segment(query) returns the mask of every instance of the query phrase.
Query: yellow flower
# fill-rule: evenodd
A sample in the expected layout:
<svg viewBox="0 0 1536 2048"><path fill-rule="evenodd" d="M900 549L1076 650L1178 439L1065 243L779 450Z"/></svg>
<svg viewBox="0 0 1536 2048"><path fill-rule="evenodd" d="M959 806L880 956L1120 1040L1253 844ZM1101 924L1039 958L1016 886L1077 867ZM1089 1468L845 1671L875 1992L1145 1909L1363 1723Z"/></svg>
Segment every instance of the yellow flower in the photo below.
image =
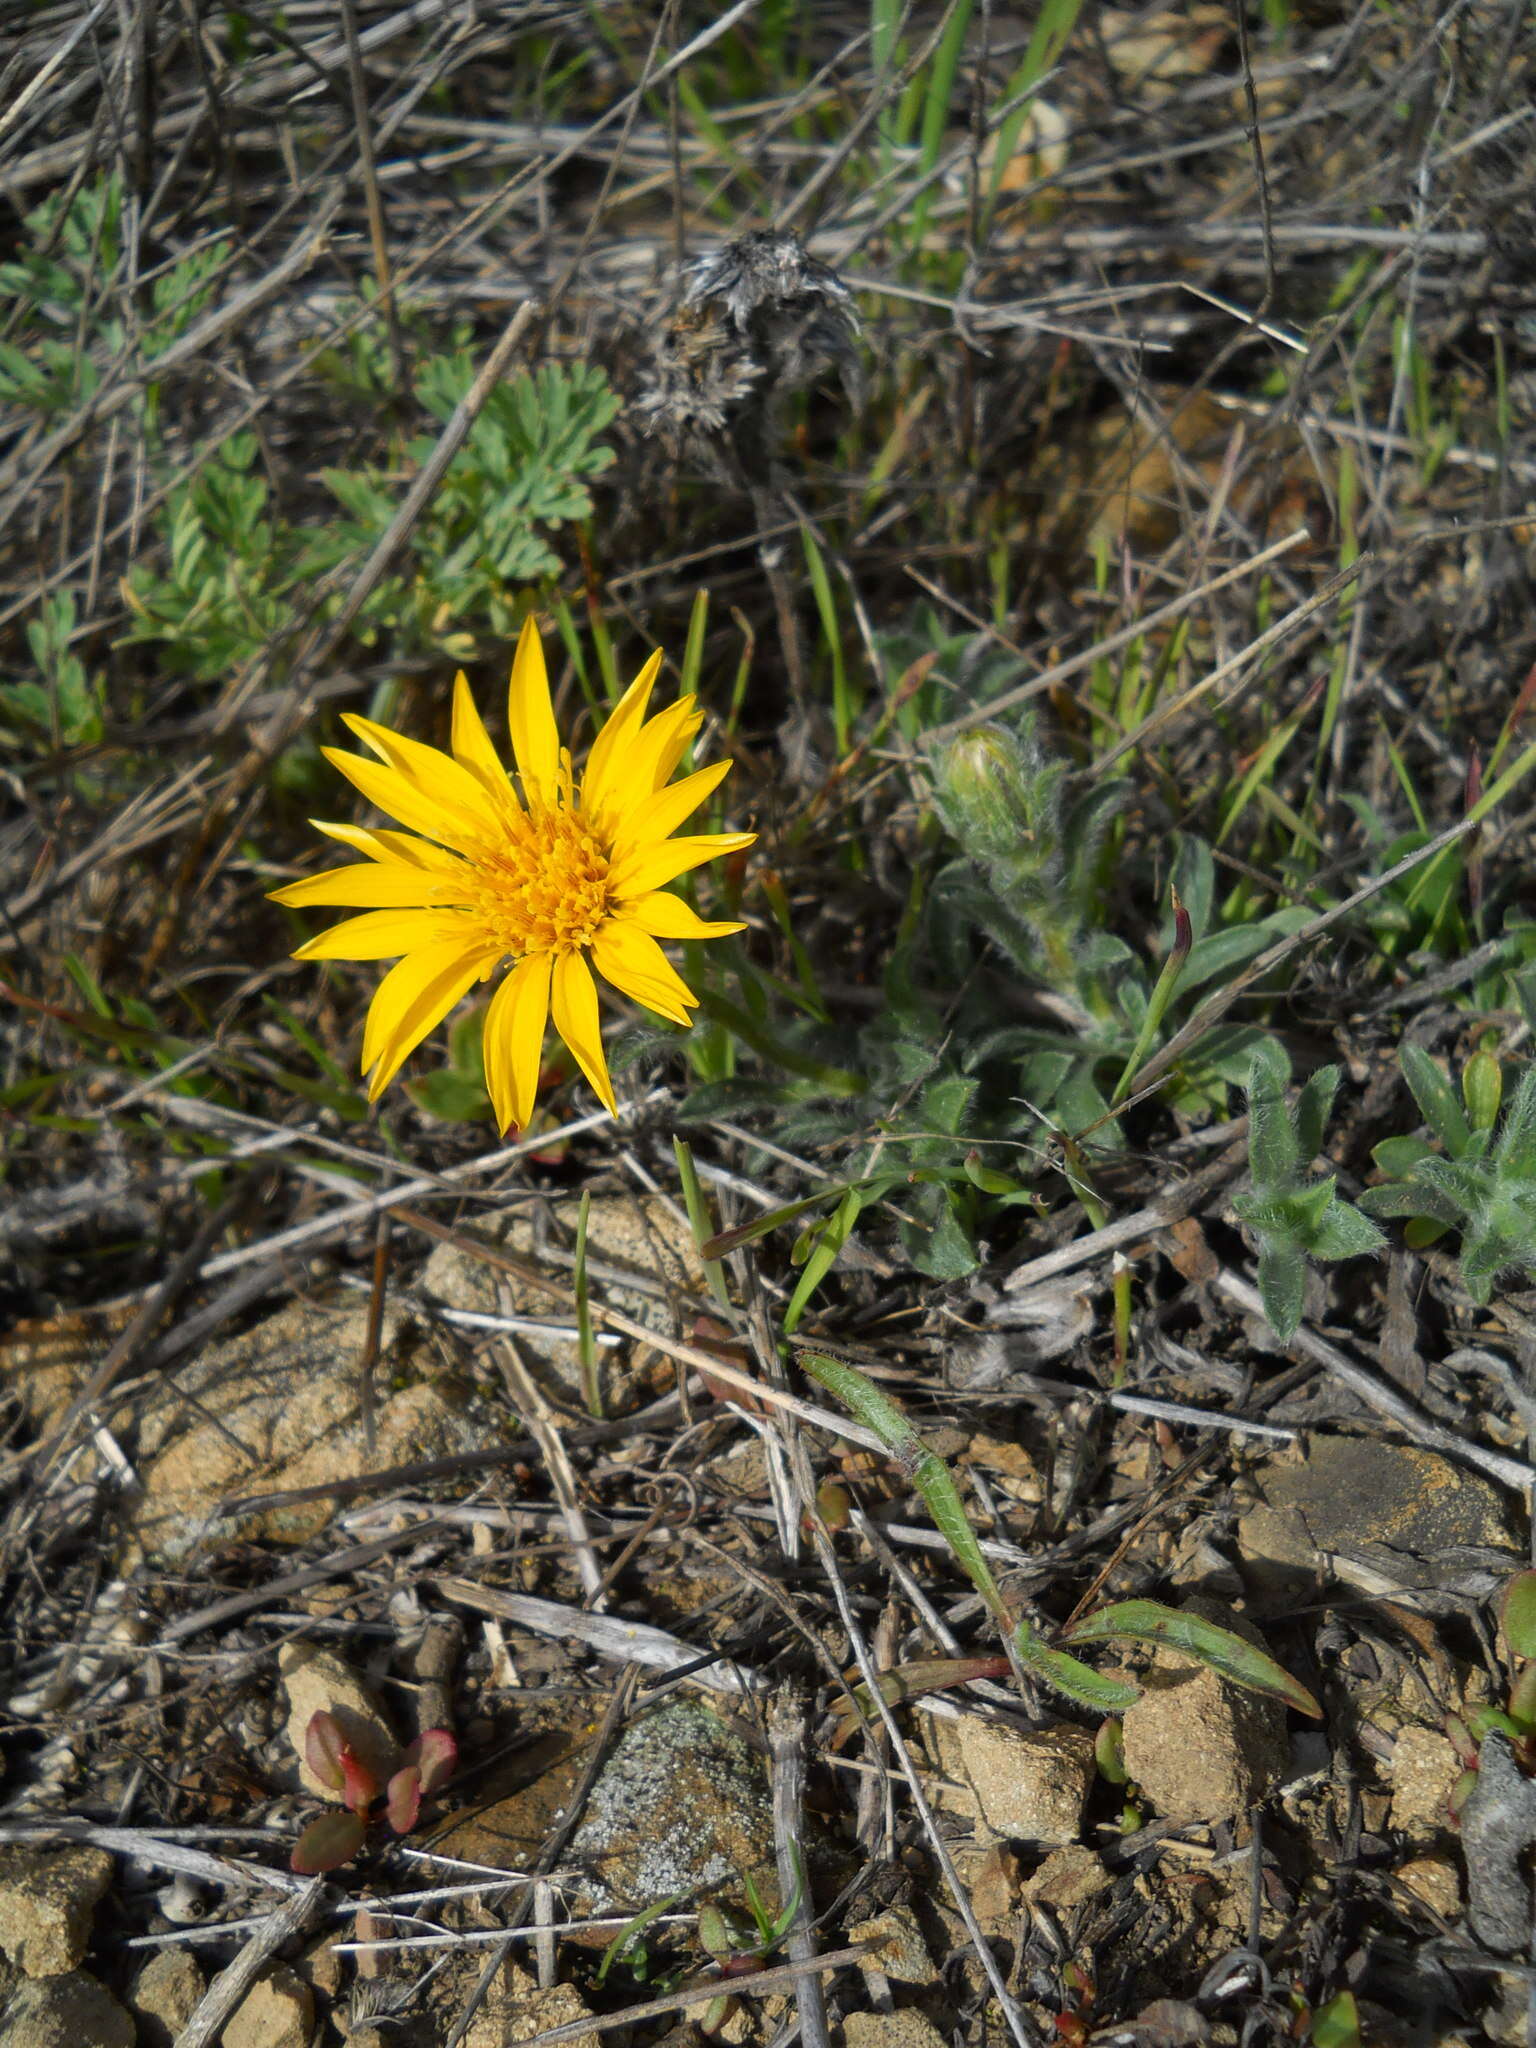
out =
<svg viewBox="0 0 1536 2048"><path fill-rule="evenodd" d="M486 1081L500 1129L526 1126L533 1108L547 1016L610 1113L616 1108L602 1043L593 967L622 993L684 1027L698 1003L656 942L724 936L745 928L736 922L705 922L664 885L704 862L753 844L752 832L671 837L718 785L731 764L719 762L665 786L703 719L692 696L646 719L662 656L654 653L595 738L577 791L569 752L560 746L540 640L530 618L518 643L509 687L509 728L522 796L495 751L462 674L456 679L450 755L351 714L343 720L378 760L325 748L326 756L368 800L409 829L405 833L313 820L318 829L367 857L270 892L287 905L345 905L364 911L299 947L297 959L398 959L373 997L364 1031L361 1062L375 1100L411 1053L471 987L508 959L514 962L489 1003L483 1037Z"/></svg>

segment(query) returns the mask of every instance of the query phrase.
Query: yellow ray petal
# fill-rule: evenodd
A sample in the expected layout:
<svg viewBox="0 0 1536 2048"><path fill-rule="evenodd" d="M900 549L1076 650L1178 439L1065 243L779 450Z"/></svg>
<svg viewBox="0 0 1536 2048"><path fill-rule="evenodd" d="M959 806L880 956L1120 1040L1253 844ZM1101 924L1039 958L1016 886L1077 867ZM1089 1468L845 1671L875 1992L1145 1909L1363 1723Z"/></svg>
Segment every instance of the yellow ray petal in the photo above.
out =
<svg viewBox="0 0 1536 2048"><path fill-rule="evenodd" d="M482 793L478 794L478 807L474 812L440 801L426 793L393 768L327 746L321 753L372 803L415 832L469 853L488 836L483 814L488 807Z"/></svg>
<svg viewBox="0 0 1536 2048"><path fill-rule="evenodd" d="M452 910L412 908L375 910L347 920L301 945L291 957L306 960L370 960L387 958L447 943L484 948L487 942L483 926Z"/></svg>
<svg viewBox="0 0 1536 2048"><path fill-rule="evenodd" d="M376 1100L412 1051L434 1029L495 960L495 952L451 942L414 952L388 972L374 996L365 1028L362 1061L363 1072L372 1071L368 1086L369 1100Z"/></svg>
<svg viewBox="0 0 1536 2048"><path fill-rule="evenodd" d="M593 963L599 973L620 990L648 1008L685 1027L691 1023L690 1007L696 1007L698 1000L679 977L653 938L631 923L609 922L595 934L592 944Z"/></svg>
<svg viewBox="0 0 1536 2048"><path fill-rule="evenodd" d="M728 759L713 763L696 771L675 784L657 791L626 813L620 823L613 842L613 858L620 861L632 850L666 839L702 804L730 771L731 763Z"/></svg>
<svg viewBox="0 0 1536 2048"><path fill-rule="evenodd" d="M756 833L726 833L667 840L637 848L609 871L610 897L621 905L660 889L680 875L714 858L738 851L756 842Z"/></svg>
<svg viewBox="0 0 1536 2048"><path fill-rule="evenodd" d="M746 925L740 921L712 922L703 920L681 898L658 890L624 902L617 916L657 939L682 940L712 939L725 936L747 929ZM667 842L668 848L687 842Z"/></svg>
<svg viewBox="0 0 1536 2048"><path fill-rule="evenodd" d="M411 834L382 829L368 829L353 824L310 819L310 823L320 832L376 860L417 866L438 875L462 877L466 871L461 858L430 841Z"/></svg>
<svg viewBox="0 0 1536 2048"><path fill-rule="evenodd" d="M544 953L525 956L500 983L486 1015L483 1037L486 1082L501 1133L526 1127L532 1115L542 1058L542 1045L548 1016L553 955Z"/></svg>
<svg viewBox="0 0 1536 2048"><path fill-rule="evenodd" d="M318 873L268 892L270 899L289 906L320 905L348 906L362 909L442 907L453 900L451 883L420 867L367 861Z"/></svg>
<svg viewBox="0 0 1536 2048"><path fill-rule="evenodd" d="M609 1113L616 1114L616 1105L602 1042L596 989L589 966L578 952L572 951L557 956L552 977L551 1010L556 1029Z"/></svg>
<svg viewBox="0 0 1536 2048"><path fill-rule="evenodd" d="M480 781L448 753L387 729L355 713L343 714L342 722L405 782L447 810L463 812L467 818L474 818L487 833L496 831L499 810Z"/></svg>
<svg viewBox="0 0 1536 2048"><path fill-rule="evenodd" d="M515 759L522 780L525 797L547 803L553 802L558 783L560 751L541 640L532 614L523 626L514 658L509 687L508 724Z"/></svg>
<svg viewBox="0 0 1536 2048"><path fill-rule="evenodd" d="M466 677L461 670L455 678L451 742L453 753L458 763L480 783L495 805L509 804L515 806L517 801L504 766L495 749L476 706Z"/></svg>
<svg viewBox="0 0 1536 2048"><path fill-rule="evenodd" d="M619 701L594 740L588 756L581 788L581 808L590 814L610 806L629 787L628 764L630 752L642 728L649 699L660 670L661 650L655 651Z"/></svg>
<svg viewBox="0 0 1536 2048"><path fill-rule="evenodd" d="M671 776L687 746L702 726L703 716L694 699L686 696L648 722L637 738L626 763L624 796L627 807L639 804L662 787Z"/></svg>

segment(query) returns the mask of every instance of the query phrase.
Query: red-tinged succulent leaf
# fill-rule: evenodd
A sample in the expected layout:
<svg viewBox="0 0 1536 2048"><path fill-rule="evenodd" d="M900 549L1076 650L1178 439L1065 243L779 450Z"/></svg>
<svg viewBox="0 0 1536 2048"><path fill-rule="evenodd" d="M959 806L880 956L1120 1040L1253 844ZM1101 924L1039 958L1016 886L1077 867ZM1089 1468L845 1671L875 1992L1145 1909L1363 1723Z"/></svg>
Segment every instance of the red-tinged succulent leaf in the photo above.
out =
<svg viewBox="0 0 1536 2048"><path fill-rule="evenodd" d="M327 1789L339 1795L344 1794L345 1782L342 1760L346 1745L340 1726L332 1715L323 1709L312 1714L305 1732L305 1759L312 1774Z"/></svg>
<svg viewBox="0 0 1536 2048"><path fill-rule="evenodd" d="M397 1834L406 1834L413 1828L419 1815L423 1791L420 1765L408 1762L390 1778L386 1795L386 1812L390 1825Z"/></svg>
<svg viewBox="0 0 1536 2048"><path fill-rule="evenodd" d="M403 1761L418 1766L423 1797L431 1797L448 1779L457 1765L458 1751L456 1739L447 1728L437 1727L423 1732L406 1750Z"/></svg>
<svg viewBox="0 0 1536 2048"><path fill-rule="evenodd" d="M324 1813L304 1829L291 1855L290 1866L295 1873L307 1876L323 1874L337 1868L351 1859L362 1845L366 1831L365 1821L355 1812L342 1810Z"/></svg>
<svg viewBox="0 0 1536 2048"><path fill-rule="evenodd" d="M364 1818L378 1796L379 1789L377 1780L372 1770L361 1760L347 1743L343 1742L340 1759L344 1783L343 1793L344 1803L356 1814Z"/></svg>

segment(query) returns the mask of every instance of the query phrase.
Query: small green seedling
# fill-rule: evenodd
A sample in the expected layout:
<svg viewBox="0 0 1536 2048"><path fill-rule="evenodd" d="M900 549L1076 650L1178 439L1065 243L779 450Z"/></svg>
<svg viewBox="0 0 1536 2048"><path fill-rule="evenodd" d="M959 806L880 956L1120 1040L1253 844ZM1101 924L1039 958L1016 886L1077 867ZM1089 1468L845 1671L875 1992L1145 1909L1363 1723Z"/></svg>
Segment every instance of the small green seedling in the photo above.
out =
<svg viewBox="0 0 1536 2048"><path fill-rule="evenodd" d="M1446 1730L1467 1766L1448 1796L1451 1813L1457 1816L1476 1783L1481 1739L1496 1728L1508 1738L1516 1763L1527 1775L1536 1776L1536 1569L1518 1573L1507 1585L1501 1607L1501 1629L1510 1655L1512 1675L1505 1707L1483 1706L1464 1718L1451 1717Z"/></svg>
<svg viewBox="0 0 1536 2048"><path fill-rule="evenodd" d="M925 1443L901 1408L854 1367L822 1355L803 1355L802 1367L877 1435L923 1497L931 1517L999 1629L1014 1674L1021 1682L1033 1679L1105 1715L1120 1714L1141 1696L1137 1683L1103 1675L1073 1655L1042 1643L1030 1622L1012 1617L967 1515L957 1485L946 1464ZM1243 1638L1204 1619L1149 1600L1135 1599L1111 1604L1079 1618L1063 1632L1063 1641L1076 1644L1121 1640L1178 1648L1235 1684L1277 1698L1302 1713L1321 1719L1321 1710L1312 1695L1271 1658Z"/></svg>
<svg viewBox="0 0 1536 2048"><path fill-rule="evenodd" d="M1291 1107L1285 1097L1290 1075L1289 1058L1277 1043L1266 1039L1253 1049L1248 1078L1250 1193L1233 1198L1233 1210L1259 1242L1258 1289L1266 1318L1282 1343L1290 1340L1301 1320L1308 1260L1329 1262L1379 1251L1385 1241L1379 1228L1359 1209L1337 1196L1335 1175L1312 1176L1307 1169L1320 1150L1326 1118L1340 1080L1340 1068L1328 1065L1311 1075Z"/></svg>
<svg viewBox="0 0 1536 2048"><path fill-rule="evenodd" d="M1311 2011L1308 2023L1308 2036L1313 2048L1360 2048L1363 2039L1357 2003L1353 1994L1345 1989Z"/></svg>
<svg viewBox="0 0 1536 2048"><path fill-rule="evenodd" d="M457 1743L450 1732L440 1727L426 1731L401 1752L397 1766L383 1789L372 1769L357 1756L334 1716L323 1709L312 1714L305 1733L305 1757L311 1771L340 1801L343 1810L324 1813L304 1828L289 1860L293 1871L304 1876L326 1873L349 1861L361 1847L382 1788L386 1817L395 1833L404 1835L416 1824L422 1804L449 1778L457 1760Z"/></svg>
<svg viewBox="0 0 1536 2048"><path fill-rule="evenodd" d="M1145 1822L1140 1803L1140 1790L1130 1779L1124 1757L1123 1724L1119 1718L1111 1717L1102 1723L1095 1736L1095 1761L1099 1776L1122 1793L1123 1805L1117 1824L1123 1834L1135 1833Z"/></svg>
<svg viewBox="0 0 1536 2048"><path fill-rule="evenodd" d="M1474 1303L1485 1305L1500 1273L1514 1268L1536 1278L1536 1064L1527 1067L1499 1123L1504 1074L1497 1058L1484 1048L1473 1054L1462 1071L1460 1094L1423 1049L1404 1044L1398 1061L1435 1143L1418 1136L1392 1137L1374 1147L1373 1158L1389 1179L1362 1195L1362 1207L1376 1215L1408 1218L1404 1234L1410 1247L1425 1247L1452 1228L1461 1234L1459 1265L1462 1283Z"/></svg>
<svg viewBox="0 0 1536 2048"><path fill-rule="evenodd" d="M803 1871L799 1871L793 1895L777 1915L771 1915L750 1872L743 1872L743 1887L751 1918L714 1901L700 1907L697 1930L700 1945L714 1962L723 1980L755 1974L783 1941L794 1924L804 1886ZM727 1989L707 2005L698 2025L706 2035L715 2034L732 2015L736 2002Z"/></svg>

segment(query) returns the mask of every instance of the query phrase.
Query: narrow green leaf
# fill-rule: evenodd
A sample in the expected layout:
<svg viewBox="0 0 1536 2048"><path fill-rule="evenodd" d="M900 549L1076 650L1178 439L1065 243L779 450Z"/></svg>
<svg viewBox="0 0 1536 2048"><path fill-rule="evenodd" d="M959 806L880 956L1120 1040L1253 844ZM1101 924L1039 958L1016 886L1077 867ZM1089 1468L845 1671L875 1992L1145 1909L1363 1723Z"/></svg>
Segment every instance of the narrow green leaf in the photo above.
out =
<svg viewBox="0 0 1536 2048"><path fill-rule="evenodd" d="M1294 1108L1294 1122L1299 1160L1303 1164L1310 1162L1320 1152L1326 1120L1342 1075L1338 1066L1330 1065L1319 1069L1311 1075L1300 1091Z"/></svg>
<svg viewBox="0 0 1536 2048"><path fill-rule="evenodd" d="M1044 1646L1027 1621L1020 1623L1014 1637L1014 1646L1021 1664L1036 1679L1080 1704L1108 1714L1121 1714L1140 1697L1140 1688L1131 1683L1105 1677L1071 1655Z"/></svg>
<svg viewBox="0 0 1536 2048"><path fill-rule="evenodd" d="M1266 1193L1281 1188L1295 1175L1300 1165L1296 1135L1284 1097L1283 1088L1270 1061L1254 1049L1248 1084L1249 1119L1249 1164L1255 1187Z"/></svg>
<svg viewBox="0 0 1536 2048"><path fill-rule="evenodd" d="M1423 1116L1433 1133L1453 1156L1459 1156L1466 1148L1471 1132L1457 1096L1439 1067L1421 1047L1405 1043L1399 1050L1399 1064Z"/></svg>
<svg viewBox="0 0 1536 2048"><path fill-rule="evenodd" d="M1293 1246L1264 1244L1261 1248L1258 1271L1258 1288L1265 1315L1277 1337L1287 1343L1299 1325L1303 1310L1307 1266L1304 1255Z"/></svg>
<svg viewBox="0 0 1536 2048"><path fill-rule="evenodd" d="M1095 1736L1095 1759L1099 1775L1112 1785L1123 1786L1130 1781L1124 1758L1123 1727L1120 1719L1111 1717L1102 1723Z"/></svg>
<svg viewBox="0 0 1536 2048"><path fill-rule="evenodd" d="M1470 1125L1474 1131L1490 1131L1496 1122L1502 1094L1503 1071L1497 1058L1485 1048L1479 1048L1467 1062L1462 1073L1462 1095Z"/></svg>
<svg viewBox="0 0 1536 2048"><path fill-rule="evenodd" d="M846 1192L836 1212L821 1228L785 1311L782 1325L785 1336L792 1335L816 1290L831 1268L856 1225L864 1204L864 1198L858 1189L851 1187Z"/></svg>
<svg viewBox="0 0 1536 2048"><path fill-rule="evenodd" d="M732 1252L767 1235L775 1229L795 1220L812 1209L844 1196L848 1183L833 1185L807 1197L771 1210L750 1221L713 1234L699 1245L700 1256L706 1260L720 1260Z"/></svg>
<svg viewBox="0 0 1536 2048"><path fill-rule="evenodd" d="M1238 1635L1200 1617L1148 1600L1137 1599L1112 1604L1083 1618L1066 1631L1066 1639L1075 1643L1123 1638L1182 1650L1225 1678L1248 1689L1282 1700L1297 1711L1320 1720L1322 1711L1313 1695L1267 1654Z"/></svg>
<svg viewBox="0 0 1536 2048"><path fill-rule="evenodd" d="M803 1369L878 1436L923 1496L931 1517L994 1618L1006 1628L1010 1624L998 1585L970 1524L954 1480L944 1462L928 1448L902 1409L856 1369L823 1355L805 1354L800 1359Z"/></svg>

